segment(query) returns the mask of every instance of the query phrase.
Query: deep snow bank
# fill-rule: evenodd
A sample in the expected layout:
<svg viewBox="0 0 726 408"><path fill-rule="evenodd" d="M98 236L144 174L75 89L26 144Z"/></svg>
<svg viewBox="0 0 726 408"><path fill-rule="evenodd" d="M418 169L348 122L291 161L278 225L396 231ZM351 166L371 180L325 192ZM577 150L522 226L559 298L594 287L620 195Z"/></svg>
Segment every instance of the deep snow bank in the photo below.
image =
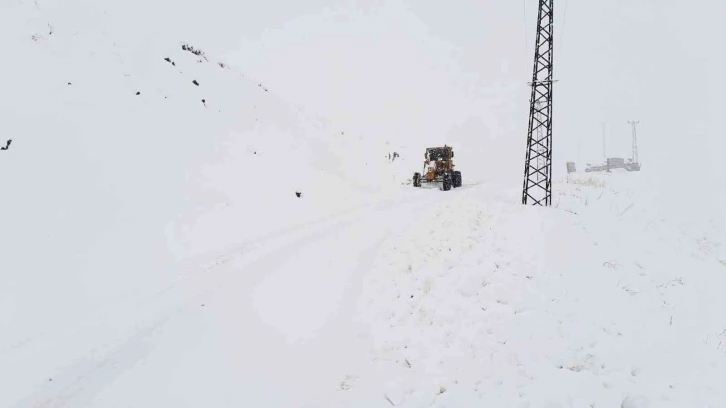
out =
<svg viewBox="0 0 726 408"><path fill-rule="evenodd" d="M400 407L493 405L498 406L621 406L625 407L717 405L726 400L721 381L726 375L726 321L720 311L726 310L722 289L726 283L726 270L701 238L689 235L643 196L628 188L639 184L627 173L622 178L587 176L574 183L557 185L555 205L550 209L523 207L510 197L482 189L457 190L451 201L432 208L418 226L387 240L375 268L368 277L358 309L370 328L370 358L377 368L350 373L355 382L337 395L348 406L396 406Z"/></svg>

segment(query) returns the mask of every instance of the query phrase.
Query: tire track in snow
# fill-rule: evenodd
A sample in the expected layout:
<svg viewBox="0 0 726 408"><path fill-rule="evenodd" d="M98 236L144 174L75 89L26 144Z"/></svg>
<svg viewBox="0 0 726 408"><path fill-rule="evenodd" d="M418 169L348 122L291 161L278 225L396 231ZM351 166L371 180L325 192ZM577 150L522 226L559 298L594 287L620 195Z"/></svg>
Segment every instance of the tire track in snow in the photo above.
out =
<svg viewBox="0 0 726 408"><path fill-rule="evenodd" d="M207 269L207 273L188 276L185 281L167 288L143 299L132 299L134 303L122 302L82 325L55 338L54 344L42 343L23 348L22 352L3 357L3 367L16 367L32 359L43 363L36 364L31 372L17 373L25 378L24 383L34 387L27 389L29 396L18 406L26 407L50 404L57 406L81 406L92 403L94 396L154 351L144 344L173 322L196 310L201 303L213 304L220 294L229 299L241 295L233 289L260 278L268 271L274 270L290 261L294 254L304 252L309 247L327 239L356 224L364 224L379 212L389 211L393 208L407 208L417 197L401 202L387 200L361 212L315 226L312 231L302 230L298 233L273 237L248 253L233 252L217 259L215 268ZM428 200L410 206L412 214L428 205ZM376 250L378 243L374 241L372 251ZM59 367L63 367L59 373L54 371Z"/></svg>
<svg viewBox="0 0 726 408"><path fill-rule="evenodd" d="M42 376L33 372L34 382L39 390L19 404L17 408L41 406L48 404L55 406L81 406L92 401L93 395L146 355L136 351L145 349L142 343L160 327L171 320L195 308L216 291L225 287L232 275L241 271L228 267L217 270L215 275L203 275L184 285L171 286L134 305L125 304L106 311L102 316L56 339L56 344L71 345L71 350L47 344L25 350L26 354L14 353L3 365L7 367L32 359L50 362L44 371L52 373L55 367L64 366L61 375ZM259 249L261 256L241 268L260 271L260 266L274 267L287 261L292 253L349 225L355 221L343 220L312 233L298 237L279 247ZM235 256L231 256L220 265L228 265ZM75 362L60 362L74 355ZM248 258L243 256L240 263L249 263Z"/></svg>

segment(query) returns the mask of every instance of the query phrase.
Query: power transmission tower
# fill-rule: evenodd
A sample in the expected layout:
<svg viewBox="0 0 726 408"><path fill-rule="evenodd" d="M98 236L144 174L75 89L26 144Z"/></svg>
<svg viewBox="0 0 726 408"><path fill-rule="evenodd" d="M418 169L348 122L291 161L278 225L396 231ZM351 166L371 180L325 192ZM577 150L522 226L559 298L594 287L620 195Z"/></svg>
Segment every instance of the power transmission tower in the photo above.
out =
<svg viewBox="0 0 726 408"><path fill-rule="evenodd" d="M539 0L539 7L535 48L533 75L531 84L531 91L529 119L522 199L522 204L527 204L531 201L533 205L551 206L552 135L552 95L553 75L553 29L554 21L553 4L554 0Z"/></svg>
<svg viewBox="0 0 726 408"><path fill-rule="evenodd" d="M632 127L632 159L633 163L638 164L638 158L637 137L636 125L641 121L630 121L627 123L630 123Z"/></svg>

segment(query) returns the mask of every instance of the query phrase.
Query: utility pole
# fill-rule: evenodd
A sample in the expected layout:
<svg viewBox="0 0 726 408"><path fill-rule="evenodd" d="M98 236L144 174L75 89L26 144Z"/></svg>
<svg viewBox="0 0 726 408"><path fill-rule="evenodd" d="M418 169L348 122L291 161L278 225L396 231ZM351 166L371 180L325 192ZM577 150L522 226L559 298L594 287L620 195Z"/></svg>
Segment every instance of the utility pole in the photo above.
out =
<svg viewBox="0 0 726 408"><path fill-rule="evenodd" d="M539 0L539 6L532 82L529 83L531 90L529 119L522 199L522 203L526 205L531 201L532 205L551 206L552 131L552 99L553 69L554 21L553 4L554 0Z"/></svg>
<svg viewBox="0 0 726 408"><path fill-rule="evenodd" d="M638 164L638 158L637 137L637 132L636 128L637 124L641 121L631 121L627 122L630 123L632 127L632 159L633 163Z"/></svg>
<svg viewBox="0 0 726 408"><path fill-rule="evenodd" d="M606 146L606 122L601 122L602 126L602 133L603 153L603 158L606 162L607 161Z"/></svg>

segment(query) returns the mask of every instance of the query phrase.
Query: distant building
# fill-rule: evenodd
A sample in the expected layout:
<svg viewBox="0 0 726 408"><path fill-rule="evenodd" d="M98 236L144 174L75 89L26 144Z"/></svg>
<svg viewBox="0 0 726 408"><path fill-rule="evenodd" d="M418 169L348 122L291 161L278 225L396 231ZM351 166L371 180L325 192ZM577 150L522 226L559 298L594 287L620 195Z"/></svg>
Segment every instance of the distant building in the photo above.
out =
<svg viewBox="0 0 726 408"><path fill-rule="evenodd" d="M625 168L625 159L621 158L608 158L607 160L607 164L608 170L616 169L621 168Z"/></svg>
<svg viewBox="0 0 726 408"><path fill-rule="evenodd" d="M641 166L637 163L633 163L631 159L617 158L607 158L606 162L601 165L594 165L587 164L585 172L609 172L615 169L624 169L628 171L639 171Z"/></svg>
<svg viewBox="0 0 726 408"><path fill-rule="evenodd" d="M568 162L566 163L567 167L567 172L568 174L576 172L576 164L573 162Z"/></svg>
<svg viewBox="0 0 726 408"><path fill-rule="evenodd" d="M631 171L640 171L640 164L636 162L635 163L632 159L628 159L626 164L625 165L626 170Z"/></svg>

